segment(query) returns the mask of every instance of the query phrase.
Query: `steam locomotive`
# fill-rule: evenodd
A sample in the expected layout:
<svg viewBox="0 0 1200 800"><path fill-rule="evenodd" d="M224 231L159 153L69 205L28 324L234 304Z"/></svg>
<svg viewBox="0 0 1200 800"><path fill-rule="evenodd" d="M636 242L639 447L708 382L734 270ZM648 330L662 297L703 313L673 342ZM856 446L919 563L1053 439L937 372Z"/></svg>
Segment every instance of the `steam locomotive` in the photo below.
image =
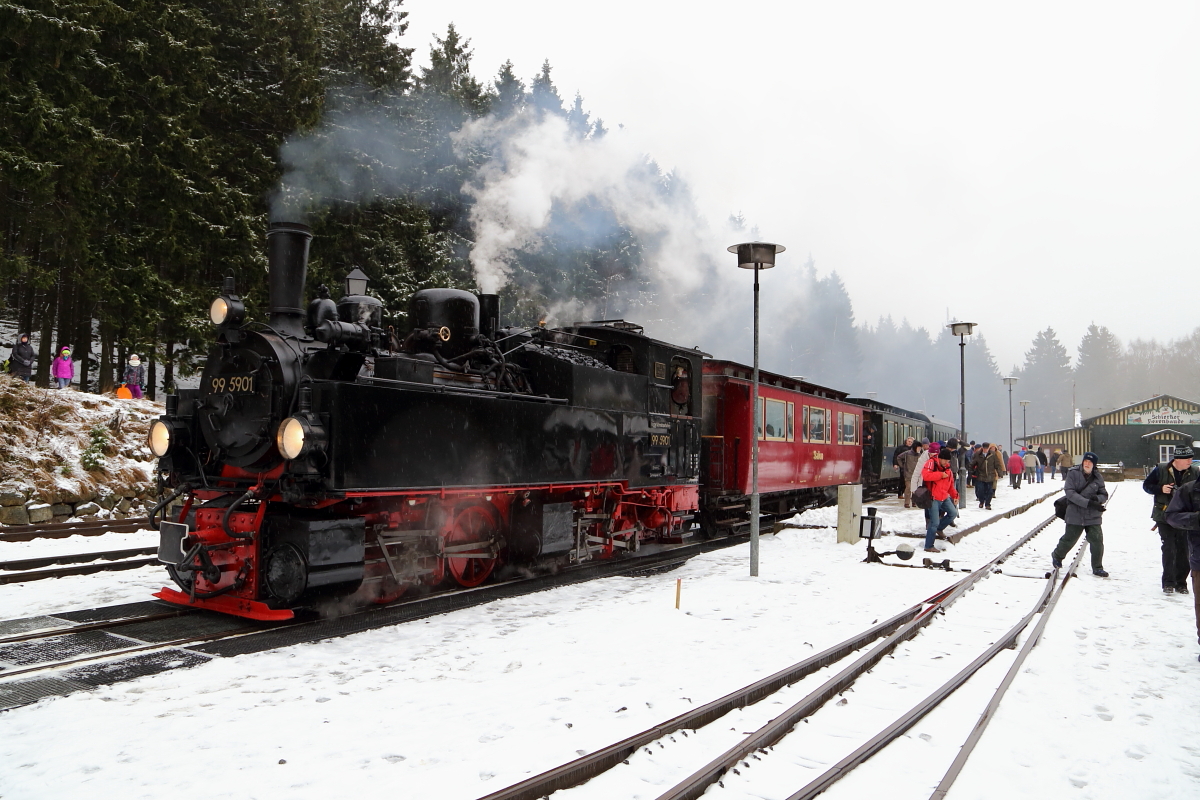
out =
<svg viewBox="0 0 1200 800"><path fill-rule="evenodd" d="M198 388L167 396L166 412L150 429L163 497L150 518L161 515L159 556L175 585L155 594L165 601L263 620L289 619L296 608L350 595L355 602L387 602L414 588L447 582L476 587L498 571L551 569L736 529L747 522L752 418L750 368L645 336L642 328L617 319L552 329L501 327L498 296L432 288L414 293L408 310L411 329L401 342L384 328L382 303L366 293L367 277L356 269L347 278L345 296L335 303L324 289L303 306L311 230L297 223L273 223L267 233L269 321L251 323L230 278L209 311L218 332ZM822 501L830 486L859 480L863 467L862 418L882 412L849 402L845 393L764 371L761 376L760 487L764 515L783 515Z"/></svg>

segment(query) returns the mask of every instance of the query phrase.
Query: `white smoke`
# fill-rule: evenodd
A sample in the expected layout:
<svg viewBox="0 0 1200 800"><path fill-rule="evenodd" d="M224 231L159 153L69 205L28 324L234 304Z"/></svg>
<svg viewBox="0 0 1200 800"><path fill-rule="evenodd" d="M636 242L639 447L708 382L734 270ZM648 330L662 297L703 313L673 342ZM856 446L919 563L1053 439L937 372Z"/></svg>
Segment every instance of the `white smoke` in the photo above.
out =
<svg viewBox="0 0 1200 800"><path fill-rule="evenodd" d="M643 245L652 281L686 292L701 286L712 265L713 254L723 250L716 235L703 223L688 197L666 192L656 169L618 131L599 138L580 138L562 117L528 110L505 119L489 117L467 123L455 138L460 148L483 147L493 156L463 190L475 200L470 217L476 238L470 256L481 290L495 293L509 281L514 255L523 250L536 250L557 206L569 207L588 200L597 200L614 215L617 224L633 232Z"/></svg>

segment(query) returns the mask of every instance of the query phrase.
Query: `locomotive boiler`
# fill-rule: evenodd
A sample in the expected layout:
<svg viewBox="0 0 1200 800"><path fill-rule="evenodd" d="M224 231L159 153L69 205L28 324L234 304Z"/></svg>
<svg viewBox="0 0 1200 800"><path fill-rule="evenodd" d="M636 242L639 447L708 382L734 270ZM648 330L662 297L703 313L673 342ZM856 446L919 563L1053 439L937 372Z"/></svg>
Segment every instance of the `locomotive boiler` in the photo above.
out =
<svg viewBox="0 0 1200 800"><path fill-rule="evenodd" d="M268 231L269 320L250 322L230 278L209 312L218 332L198 388L172 394L150 434L165 495L151 518L163 515L159 553L175 585L155 594L168 602L266 620L291 618L294 609L334 595L386 602L411 588L451 581L467 588L481 583L498 570L545 570L636 551L646 543L679 542L699 512L700 404L704 353L651 339L639 327L620 321L589 323L554 330L505 328L500 325L498 297L450 289L419 290L410 301L410 330L401 342L386 333L381 302L366 293L366 276L355 269L336 304L325 291L304 305L310 231L300 224L274 223Z"/></svg>

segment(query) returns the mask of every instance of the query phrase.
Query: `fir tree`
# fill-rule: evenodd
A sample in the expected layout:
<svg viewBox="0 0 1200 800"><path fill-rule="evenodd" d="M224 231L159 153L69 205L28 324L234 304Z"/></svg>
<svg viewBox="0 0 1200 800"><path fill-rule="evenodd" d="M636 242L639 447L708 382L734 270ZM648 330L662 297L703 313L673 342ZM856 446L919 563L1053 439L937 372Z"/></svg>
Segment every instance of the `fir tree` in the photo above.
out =
<svg viewBox="0 0 1200 800"><path fill-rule="evenodd" d="M1080 407L1110 409L1122 405L1123 391L1120 380L1123 357L1123 348L1115 336L1105 326L1098 326L1092 323L1078 346L1078 357L1075 372L1076 398Z"/></svg>
<svg viewBox="0 0 1200 800"><path fill-rule="evenodd" d="M1046 430L1072 426L1075 405L1072 395L1073 385L1070 359L1065 347L1059 342L1053 329L1049 327L1036 335L1031 348L1025 355L1025 362L1018 374L1020 382L1014 389L1014 419L1020 410L1015 401L1022 399L1030 401L1027 417L1030 428L1036 426Z"/></svg>

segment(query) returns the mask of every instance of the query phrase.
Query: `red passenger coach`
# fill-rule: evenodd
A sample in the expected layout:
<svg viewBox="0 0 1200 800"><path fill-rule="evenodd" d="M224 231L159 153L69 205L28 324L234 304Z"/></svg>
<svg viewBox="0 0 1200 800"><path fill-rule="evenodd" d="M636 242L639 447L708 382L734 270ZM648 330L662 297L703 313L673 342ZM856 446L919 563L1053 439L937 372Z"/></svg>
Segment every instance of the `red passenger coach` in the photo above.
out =
<svg viewBox="0 0 1200 800"><path fill-rule="evenodd" d="M759 432L759 488L763 516L784 516L823 502L835 485L859 482L862 457L861 434L862 408L845 402L847 393L760 370L760 401L764 426ZM702 476L702 521L709 532L727 530L747 523L751 487L752 367L727 361L705 360L703 369Z"/></svg>

